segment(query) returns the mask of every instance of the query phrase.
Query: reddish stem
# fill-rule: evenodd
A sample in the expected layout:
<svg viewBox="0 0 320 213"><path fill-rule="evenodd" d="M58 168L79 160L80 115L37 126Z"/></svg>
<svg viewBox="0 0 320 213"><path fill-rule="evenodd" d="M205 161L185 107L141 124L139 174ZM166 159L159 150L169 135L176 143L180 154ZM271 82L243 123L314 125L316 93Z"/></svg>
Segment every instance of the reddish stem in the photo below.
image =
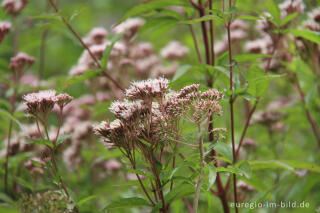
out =
<svg viewBox="0 0 320 213"><path fill-rule="evenodd" d="M69 22L62 16L61 17L62 21L63 21L76 38L79 40L82 45L88 52L90 56L95 62L100 69L106 69L102 67L99 61L94 55L90 49L84 42L80 36L73 28ZM103 72L109 80L117 86L120 90L124 91L124 88L114 79L106 72ZM58 15L59 13L59 9L54 0L49 0L51 4L55 10Z"/></svg>

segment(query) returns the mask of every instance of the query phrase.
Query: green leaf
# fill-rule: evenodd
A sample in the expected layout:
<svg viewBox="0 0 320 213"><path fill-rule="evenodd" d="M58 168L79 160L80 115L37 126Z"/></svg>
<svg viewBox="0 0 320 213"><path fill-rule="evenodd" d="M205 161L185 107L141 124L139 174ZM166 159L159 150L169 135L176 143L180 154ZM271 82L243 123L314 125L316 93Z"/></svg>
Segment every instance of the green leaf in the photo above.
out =
<svg viewBox="0 0 320 213"><path fill-rule="evenodd" d="M227 144L226 143L218 142L217 142L214 147L214 150L220 154L221 154L232 162L233 160L232 148Z"/></svg>
<svg viewBox="0 0 320 213"><path fill-rule="evenodd" d="M33 19L44 19L51 20L62 21L60 16L56 13L51 13L53 14L46 14L34 16L30 17Z"/></svg>
<svg viewBox="0 0 320 213"><path fill-rule="evenodd" d="M283 162L275 160L270 160L268 161L248 161L252 169L252 170L256 170L273 169L285 169L293 172L294 170L295 169L291 166Z"/></svg>
<svg viewBox="0 0 320 213"><path fill-rule="evenodd" d="M56 146L58 146L64 142L73 135L69 134L64 134L66 135L62 135L58 137L56 144Z"/></svg>
<svg viewBox="0 0 320 213"><path fill-rule="evenodd" d="M0 212L11 213L21 213L21 211L18 211L20 210L14 208L14 207L2 205L0 207Z"/></svg>
<svg viewBox="0 0 320 213"><path fill-rule="evenodd" d="M292 29L287 31L286 32L291 34L297 37L301 37L318 44L320 44L320 32L318 32L307 30Z"/></svg>
<svg viewBox="0 0 320 213"><path fill-rule="evenodd" d="M312 172L320 173L320 165L314 164L316 163L304 162L292 160L285 160L283 161L282 162L287 164L296 169L304 169L308 170Z"/></svg>
<svg viewBox="0 0 320 213"><path fill-rule="evenodd" d="M206 16L202 16L202 17L190 20L181 21L180 23L183 24L193 24L205 21L214 20L224 21L223 20L221 17L214 15L204 15Z"/></svg>
<svg viewBox="0 0 320 213"><path fill-rule="evenodd" d="M5 202L10 204L14 202L13 201L9 196L4 193L0 192L0 200L5 201Z"/></svg>
<svg viewBox="0 0 320 213"><path fill-rule="evenodd" d="M115 35L111 40L111 44L107 46L104 52L103 56L101 60L101 64L102 68L101 72L103 72L106 67L109 60L110 55L113 48L115 44L122 36L121 32L120 34Z"/></svg>
<svg viewBox="0 0 320 213"><path fill-rule="evenodd" d="M235 20L239 19L246 20L261 20L261 18L259 17L257 17L249 15L241 15L243 16L239 16L235 18Z"/></svg>
<svg viewBox="0 0 320 213"><path fill-rule="evenodd" d="M256 100L256 97L255 97L249 93L245 92L241 92L237 94L239 96L244 98L245 99L249 101Z"/></svg>
<svg viewBox="0 0 320 213"><path fill-rule="evenodd" d="M297 17L298 13L296 12L288 15L281 21L280 26L284 26L285 25L291 21L295 18Z"/></svg>
<svg viewBox="0 0 320 213"><path fill-rule="evenodd" d="M149 1L146 1L139 4L128 11L121 19L119 23L120 23L127 19L128 18L136 16L143 15L150 11L157 9L166 7L171 6L186 6L186 7L190 6L189 3L183 0L153 0Z"/></svg>
<svg viewBox="0 0 320 213"><path fill-rule="evenodd" d="M50 147L53 148L53 144L50 140L44 139L30 139L32 140L28 141L28 143L38 144L41 145L45 145Z"/></svg>
<svg viewBox="0 0 320 213"><path fill-rule="evenodd" d="M84 82L84 81L98 76L103 70L99 69L99 70L88 69L84 74L77 76L75 76L71 77L64 82L62 86L57 89L59 91L67 89L67 88L76 84Z"/></svg>
<svg viewBox="0 0 320 213"><path fill-rule="evenodd" d="M104 210L108 209L112 209L128 207L146 206L151 206L149 202L147 200L137 197L131 197L129 198L122 198L119 200L111 202L111 203L104 208Z"/></svg>
<svg viewBox="0 0 320 213"><path fill-rule="evenodd" d="M187 73L187 72L192 66L188 64L187 64L180 66L179 69L178 69L173 77L172 81L175 81L185 74Z"/></svg>
<svg viewBox="0 0 320 213"><path fill-rule="evenodd" d="M134 169L130 169L126 171L129 173L132 173L147 177L151 178L152 180L154 177L154 176L148 172L141 171L141 170Z"/></svg>
<svg viewBox="0 0 320 213"><path fill-rule="evenodd" d="M269 12L273 18L274 19L274 23L278 26L280 25L281 17L280 8L279 10L278 4L277 4L272 0L270 0L268 4L267 3L267 8Z"/></svg>
<svg viewBox="0 0 320 213"><path fill-rule="evenodd" d="M238 162L236 166L237 166L238 170L243 174L244 174L245 177L249 179L251 177L252 173L252 171L250 165L247 161L240 161L242 162Z"/></svg>
<svg viewBox="0 0 320 213"><path fill-rule="evenodd" d="M7 111L6 111L2 109L0 109L0 115L3 117L5 117L13 121L17 124L18 124L18 125L21 130L21 123L12 115Z"/></svg>
<svg viewBox="0 0 320 213"><path fill-rule="evenodd" d="M211 164L206 164L205 167L205 171L207 170L209 171L208 182L207 190L211 190L210 189L213 185L215 182L217 173L216 170L215 166Z"/></svg>
<svg viewBox="0 0 320 213"><path fill-rule="evenodd" d="M85 203L97 197L97 195L92 195L87 197L86 197L82 199L78 202L77 203L77 204L79 207L83 205Z"/></svg>
<svg viewBox="0 0 320 213"><path fill-rule="evenodd" d="M242 54L240 55L235 55L234 58L237 62L242 62L253 61L260 58L268 58L273 57L267 54Z"/></svg>
<svg viewBox="0 0 320 213"><path fill-rule="evenodd" d="M236 168L229 166L230 167L225 168L227 167L216 167L216 171L219 172L227 172L231 173L238 174L241 176L242 176L242 173Z"/></svg>

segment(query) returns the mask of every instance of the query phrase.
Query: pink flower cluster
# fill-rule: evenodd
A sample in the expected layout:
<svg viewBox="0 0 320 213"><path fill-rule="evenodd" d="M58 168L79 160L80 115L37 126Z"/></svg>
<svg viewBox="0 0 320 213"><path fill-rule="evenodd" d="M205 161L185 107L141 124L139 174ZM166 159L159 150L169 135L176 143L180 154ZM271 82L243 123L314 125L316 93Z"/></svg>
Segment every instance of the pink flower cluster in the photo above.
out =
<svg viewBox="0 0 320 213"><path fill-rule="evenodd" d="M56 91L52 90L47 90L43 91L40 91L36 93L30 93L26 95L25 94L22 98L27 106L27 111L32 115L37 115L40 113L46 114L52 110L55 104L57 104L61 109L73 99L70 95L66 94L62 94L56 95Z"/></svg>
<svg viewBox="0 0 320 213"><path fill-rule="evenodd" d="M10 69L15 71L16 70L21 71L26 67L28 68L34 63L35 59L36 58L32 57L25 53L21 52L14 56L15 57L11 58L10 65Z"/></svg>
<svg viewBox="0 0 320 213"><path fill-rule="evenodd" d="M28 0L4 0L2 3L2 5L5 9L7 13L14 15L16 15L20 13L26 6L28 2Z"/></svg>
<svg viewBox="0 0 320 213"><path fill-rule="evenodd" d="M0 21L0 43L1 43L3 39L4 39L6 35L9 31L11 28L11 23L6 21Z"/></svg>
<svg viewBox="0 0 320 213"><path fill-rule="evenodd" d="M198 84L188 86L184 88L178 93L168 88L169 80L162 78L157 79L150 79L143 81L131 83L130 88L126 90L126 100L112 102L110 109L117 119L111 122L104 121L98 125L93 126L95 133L103 137L106 146L113 146L129 150L134 148L136 142L141 138L148 141L146 138L150 137L153 141L151 143L155 146L168 142L175 128L176 129L177 120L182 119L189 119L193 122L200 122L201 119L205 119L214 114L220 115L222 111L219 102L223 97L222 93L218 92L215 88L204 92L200 92Z"/></svg>

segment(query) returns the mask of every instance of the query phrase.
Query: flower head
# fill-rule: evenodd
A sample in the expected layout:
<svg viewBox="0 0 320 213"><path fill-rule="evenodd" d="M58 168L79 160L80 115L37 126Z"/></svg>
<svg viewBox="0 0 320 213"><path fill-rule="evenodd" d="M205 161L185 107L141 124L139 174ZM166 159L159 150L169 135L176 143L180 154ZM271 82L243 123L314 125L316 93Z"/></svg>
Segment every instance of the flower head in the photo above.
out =
<svg viewBox="0 0 320 213"><path fill-rule="evenodd" d="M58 105L61 109L65 106L72 101L73 97L65 93L64 94L60 94L55 97L55 100Z"/></svg>
<svg viewBox="0 0 320 213"><path fill-rule="evenodd" d="M9 31L11 27L11 23L6 21L0 21L0 43L1 43L3 39L4 39L6 35Z"/></svg>
<svg viewBox="0 0 320 213"><path fill-rule="evenodd" d="M160 77L161 78L154 79L150 79L138 82L133 82L129 88L125 92L126 96L130 99L142 99L140 100L149 99L155 97L162 96L167 90L169 82L167 79Z"/></svg>
<svg viewBox="0 0 320 213"><path fill-rule="evenodd" d="M180 42L176 41L172 41L165 47L161 50L161 56L166 59L175 60L180 59L187 55L189 53L189 49L181 44Z"/></svg>
<svg viewBox="0 0 320 213"><path fill-rule="evenodd" d="M34 57L32 57L26 54L27 53L19 52L15 57L11 58L10 65L10 69L15 70L21 70L25 68L26 66L29 67L33 64L35 60Z"/></svg>
<svg viewBox="0 0 320 213"><path fill-rule="evenodd" d="M28 0L5 0L2 2L2 6L5 8L6 12L10 14L15 15L21 12L21 10L25 8L25 7L28 2Z"/></svg>
<svg viewBox="0 0 320 213"><path fill-rule="evenodd" d="M101 27L94 27L84 39L83 37L83 41L84 41L86 45L90 46L92 45L105 43L104 42L107 35L107 30L105 28Z"/></svg>
<svg viewBox="0 0 320 213"><path fill-rule="evenodd" d="M143 19L139 18L130 18L120 24L116 26L112 29L113 33L117 34L122 33L124 33L124 37L127 39L129 39L143 26L145 22Z"/></svg>

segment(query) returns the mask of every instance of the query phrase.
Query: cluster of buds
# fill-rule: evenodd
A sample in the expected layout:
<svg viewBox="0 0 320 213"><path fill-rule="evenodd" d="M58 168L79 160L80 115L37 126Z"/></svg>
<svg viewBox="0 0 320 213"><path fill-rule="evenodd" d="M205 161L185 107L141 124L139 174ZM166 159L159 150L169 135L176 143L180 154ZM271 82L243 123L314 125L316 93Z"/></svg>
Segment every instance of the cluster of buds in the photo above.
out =
<svg viewBox="0 0 320 213"><path fill-rule="evenodd" d="M26 6L28 2L28 0L4 0L2 3L2 5L5 9L8 14L14 15L18 15Z"/></svg>
<svg viewBox="0 0 320 213"><path fill-rule="evenodd" d="M0 44L5 37L11 28L11 23L6 21L0 21Z"/></svg>
<svg viewBox="0 0 320 213"><path fill-rule="evenodd" d="M51 112L55 104L59 106L61 111L73 98L70 95L66 94L62 94L56 95L56 91L52 90L46 90L44 91L40 91L36 93L30 93L23 96L22 99L24 100L27 107L27 112L31 115L41 118L46 119L48 115L49 112Z"/></svg>

